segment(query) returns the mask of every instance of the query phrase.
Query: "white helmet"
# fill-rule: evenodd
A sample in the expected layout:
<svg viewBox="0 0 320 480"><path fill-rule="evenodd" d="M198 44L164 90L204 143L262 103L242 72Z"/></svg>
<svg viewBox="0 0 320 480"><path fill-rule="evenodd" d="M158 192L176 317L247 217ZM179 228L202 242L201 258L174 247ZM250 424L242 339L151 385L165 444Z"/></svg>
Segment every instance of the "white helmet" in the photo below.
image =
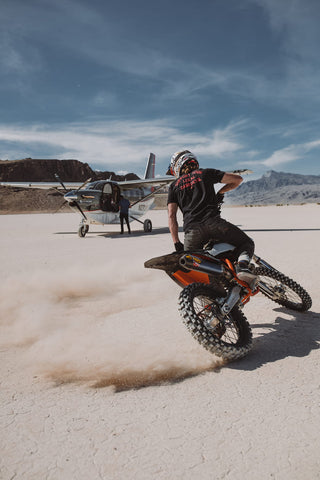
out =
<svg viewBox="0 0 320 480"><path fill-rule="evenodd" d="M177 177L179 177L181 173L182 174L181 170L184 165L185 167L187 162L189 164L193 167L192 170L199 168L199 164L197 159L195 155L193 154L188 150L182 150L184 151L179 151L173 154L171 158L171 161L169 167L168 173Z"/></svg>

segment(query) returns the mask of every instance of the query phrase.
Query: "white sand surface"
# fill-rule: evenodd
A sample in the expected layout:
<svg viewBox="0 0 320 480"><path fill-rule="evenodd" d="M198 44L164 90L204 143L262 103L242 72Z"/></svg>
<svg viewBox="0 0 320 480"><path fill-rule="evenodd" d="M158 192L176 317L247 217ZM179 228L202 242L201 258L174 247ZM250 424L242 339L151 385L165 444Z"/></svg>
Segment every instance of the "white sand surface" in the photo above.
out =
<svg viewBox="0 0 320 480"><path fill-rule="evenodd" d="M244 310L253 330L254 343L252 352L241 360L226 365L199 346L182 324L177 308L179 288L163 271L144 269L144 260L171 252L173 248L168 230L166 211L148 212L154 227L152 234L143 234L140 224L132 223L133 235L119 235L119 226L93 226L85 239L77 236L78 218L72 214L1 215L0 251L1 255L1 305L0 480L81 480L110 479L114 480L273 479L308 480L320 478L319 352L320 328L319 274L320 204L282 207L225 208L223 216L243 228L255 241L257 254L302 285L312 296L313 304L310 312L298 313L284 309L261 295L255 296Z"/></svg>

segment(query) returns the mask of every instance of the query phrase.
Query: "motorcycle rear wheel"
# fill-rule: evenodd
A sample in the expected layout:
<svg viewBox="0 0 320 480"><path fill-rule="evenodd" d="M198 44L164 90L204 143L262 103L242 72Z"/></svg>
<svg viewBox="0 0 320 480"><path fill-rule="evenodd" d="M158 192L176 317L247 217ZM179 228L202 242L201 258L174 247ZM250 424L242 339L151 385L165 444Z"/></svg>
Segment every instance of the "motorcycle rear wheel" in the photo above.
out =
<svg viewBox="0 0 320 480"><path fill-rule="evenodd" d="M255 268L255 274L260 277L258 285L261 292L270 299L283 306L296 311L307 311L312 306L312 300L310 296L303 287L288 277L278 271L273 269L271 270L263 267Z"/></svg>
<svg viewBox="0 0 320 480"><path fill-rule="evenodd" d="M218 301L218 295L212 286L201 283L192 283L184 288L181 292L179 298L179 310L184 323L191 334L203 347L212 353L224 359L231 360L239 359L247 354L250 350L252 346L252 333L247 319L237 306L233 308L227 316L223 316L220 312Z"/></svg>

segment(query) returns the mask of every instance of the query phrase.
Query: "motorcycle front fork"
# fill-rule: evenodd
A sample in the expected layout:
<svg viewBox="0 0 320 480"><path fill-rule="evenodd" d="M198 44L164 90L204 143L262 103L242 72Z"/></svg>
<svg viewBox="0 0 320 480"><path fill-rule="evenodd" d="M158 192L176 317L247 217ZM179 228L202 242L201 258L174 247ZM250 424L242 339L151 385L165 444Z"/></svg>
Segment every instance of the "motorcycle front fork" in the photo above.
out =
<svg viewBox="0 0 320 480"><path fill-rule="evenodd" d="M236 304L239 303L239 307L243 307L245 305L241 302L242 294L242 287L239 285L235 285L230 291L226 299L221 299L220 306L221 313L225 316L229 314ZM260 257L253 255L253 259L256 264L260 266L264 267L270 270L275 270L274 268Z"/></svg>
<svg viewBox="0 0 320 480"><path fill-rule="evenodd" d="M258 265L266 268L270 270L275 270L275 268L273 267L261 258L254 254L252 258L253 258L254 262L258 264Z"/></svg>
<svg viewBox="0 0 320 480"><path fill-rule="evenodd" d="M240 293L242 289L239 285L235 285L231 290L226 300L224 300L222 305L220 307L221 313L224 315L228 315L235 305L239 302L240 298Z"/></svg>

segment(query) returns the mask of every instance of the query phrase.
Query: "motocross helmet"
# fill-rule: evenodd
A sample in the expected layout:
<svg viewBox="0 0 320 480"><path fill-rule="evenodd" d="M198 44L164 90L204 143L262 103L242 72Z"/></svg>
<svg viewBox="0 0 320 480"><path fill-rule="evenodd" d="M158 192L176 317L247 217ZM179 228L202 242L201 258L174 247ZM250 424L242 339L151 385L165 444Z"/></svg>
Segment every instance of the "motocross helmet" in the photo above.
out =
<svg viewBox="0 0 320 480"><path fill-rule="evenodd" d="M178 177L183 174L193 170L199 168L199 164L197 159L195 155L188 150L184 150L176 152L172 155L171 160L167 174L170 174Z"/></svg>

